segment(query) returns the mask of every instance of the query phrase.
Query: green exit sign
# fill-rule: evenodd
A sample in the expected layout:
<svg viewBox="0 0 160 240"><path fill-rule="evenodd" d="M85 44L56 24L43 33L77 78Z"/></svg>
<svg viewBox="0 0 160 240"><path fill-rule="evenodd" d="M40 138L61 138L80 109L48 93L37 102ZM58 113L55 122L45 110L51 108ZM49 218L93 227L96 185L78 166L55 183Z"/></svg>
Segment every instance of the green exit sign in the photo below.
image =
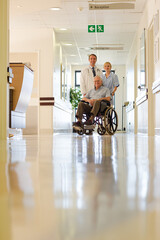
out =
<svg viewBox="0 0 160 240"><path fill-rule="evenodd" d="M104 25L88 25L88 31L89 33L94 32L104 32Z"/></svg>
<svg viewBox="0 0 160 240"><path fill-rule="evenodd" d="M97 25L97 32L104 32L104 25Z"/></svg>
<svg viewBox="0 0 160 240"><path fill-rule="evenodd" d="M88 25L88 32L95 32L95 25Z"/></svg>

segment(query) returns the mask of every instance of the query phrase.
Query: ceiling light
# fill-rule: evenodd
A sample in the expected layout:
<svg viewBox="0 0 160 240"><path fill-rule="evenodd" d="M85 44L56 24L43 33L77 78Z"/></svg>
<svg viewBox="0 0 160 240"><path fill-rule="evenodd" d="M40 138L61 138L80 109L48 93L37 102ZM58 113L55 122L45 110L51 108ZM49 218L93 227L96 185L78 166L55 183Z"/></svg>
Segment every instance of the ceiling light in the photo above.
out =
<svg viewBox="0 0 160 240"><path fill-rule="evenodd" d="M79 12L80 10L80 13L83 9L83 7L78 7L79 8L77 8Z"/></svg>
<svg viewBox="0 0 160 240"><path fill-rule="evenodd" d="M77 55L71 54L73 55L69 55L73 57Z"/></svg>
<svg viewBox="0 0 160 240"><path fill-rule="evenodd" d="M66 43L63 45L70 46L73 44L71 43Z"/></svg>
<svg viewBox="0 0 160 240"><path fill-rule="evenodd" d="M59 7L51 7L50 10L57 11L61 10L61 8Z"/></svg>
<svg viewBox="0 0 160 240"><path fill-rule="evenodd" d="M79 49L85 50L88 51L92 49L89 47L79 47Z"/></svg>
<svg viewBox="0 0 160 240"><path fill-rule="evenodd" d="M20 5L18 5L17 8L22 8L22 6Z"/></svg>
<svg viewBox="0 0 160 240"><path fill-rule="evenodd" d="M68 30L66 29L68 28L59 28L59 30L64 31Z"/></svg>

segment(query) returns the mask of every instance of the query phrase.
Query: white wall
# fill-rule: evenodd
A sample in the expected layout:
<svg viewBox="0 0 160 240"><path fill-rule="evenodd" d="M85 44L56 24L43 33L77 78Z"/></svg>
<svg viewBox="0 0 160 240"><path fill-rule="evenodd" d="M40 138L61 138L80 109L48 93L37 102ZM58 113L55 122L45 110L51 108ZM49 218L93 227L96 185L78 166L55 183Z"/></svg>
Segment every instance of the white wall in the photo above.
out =
<svg viewBox="0 0 160 240"><path fill-rule="evenodd" d="M21 30L15 29L17 30L11 30L10 35L10 52L19 53L35 52L39 54L39 91L37 87L37 89L39 97L52 97L53 95L53 55L54 54L53 50L53 30L51 29L19 29ZM49 111L45 111L45 107L41 106L43 107L40 107L39 116L40 116L39 121L40 133L41 131L52 132L53 130L53 121L52 114L53 110L51 106L48 110Z"/></svg>
<svg viewBox="0 0 160 240"><path fill-rule="evenodd" d="M137 44L136 40L135 41L134 39L132 46L130 50L130 55L129 53L128 61L126 67L126 101L132 102L135 101L135 98L134 93L135 89L134 76L135 78L134 71L134 62L136 57L137 51ZM131 111L126 113L126 125L127 131L134 132L134 120L135 114L134 110ZM135 40L136 38L136 36L135 35Z"/></svg>
<svg viewBox="0 0 160 240"><path fill-rule="evenodd" d="M55 104L53 108L53 121L54 123L53 128L54 132L59 131L70 131L72 127L72 112L71 105L69 102L69 93L71 85L71 70L70 66L67 62L65 57L64 56L61 45L57 42L56 37L54 34L55 49L54 58L53 80L53 95L55 99ZM63 66L64 74L64 79L66 87L66 99L62 98L62 68Z"/></svg>
<svg viewBox="0 0 160 240"><path fill-rule="evenodd" d="M71 113L68 109L68 115L62 124L58 124L58 121L60 121L62 115L60 112L65 110L69 108L70 110L70 105L67 101L69 100L69 87L67 87L68 94L66 101L60 100L61 82L61 64L63 64L65 68L66 72L66 83L70 86L70 68L63 58L62 50L60 44L56 40L56 36L53 29L16 29L10 31L10 50L11 54L16 53L20 62L24 61L23 60L27 57L28 53L38 53L38 80L37 84L34 88L34 92L39 103L39 97L55 97L55 106L39 106L39 119L39 133L53 133L53 130L58 126L62 129L66 129L69 125L71 129ZM31 111L29 111L31 121L33 120L32 118ZM58 111L55 109L59 106ZM32 62L28 57L28 61ZM22 53L24 54L21 59Z"/></svg>
<svg viewBox="0 0 160 240"><path fill-rule="evenodd" d="M148 88L149 85L149 97L153 98L153 100L155 96L155 106L152 106L153 108L155 107L155 115L153 116L152 123L153 124L155 119L155 127L156 129L160 129L160 114L158 114L159 110L159 106L158 105L160 97L159 96L160 93L156 93L154 97L153 95L150 82L157 81L160 77L160 60L158 60L158 62L154 64L154 58L153 61L153 71L152 78L149 74L150 69L151 65L150 64L149 53L151 46L150 44L149 46L149 30L153 23L154 26L154 17L157 12L157 10L160 10L160 0L152 1L154 0L148 0L145 7L144 13L138 27L137 32L137 33L133 42L133 44L128 57L126 68L127 76L127 101L135 101L136 99L134 93L136 87L136 90L140 82L140 37L145 27L146 31L146 87ZM138 132L143 132L147 133L151 125L148 121L149 116L150 102L146 101L137 106L138 118ZM136 57L137 55L137 76L138 78L137 85L135 85L134 80L134 75L136 74L134 71L134 61ZM154 41L158 39L159 42L160 36L160 30L157 35L158 36L154 36ZM132 113L128 113L128 121L127 119L128 128L130 127L129 124L130 119L129 115ZM138 90L138 96L142 95L143 91ZM160 15L159 17L159 27L160 25ZM159 57L160 55L160 47L159 49ZM134 126L134 121L133 119L132 123Z"/></svg>

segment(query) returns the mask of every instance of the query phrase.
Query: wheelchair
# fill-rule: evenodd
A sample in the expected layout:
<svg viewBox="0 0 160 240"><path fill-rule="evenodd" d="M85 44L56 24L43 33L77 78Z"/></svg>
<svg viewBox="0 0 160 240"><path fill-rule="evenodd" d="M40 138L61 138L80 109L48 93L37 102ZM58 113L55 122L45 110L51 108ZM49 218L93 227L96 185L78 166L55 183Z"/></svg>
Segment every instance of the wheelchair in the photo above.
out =
<svg viewBox="0 0 160 240"><path fill-rule="evenodd" d="M97 126L97 131L99 135L103 135L107 133L109 135L114 135L117 129L118 125L118 116L114 108L111 106L109 101L103 100L102 99L101 103L104 103L103 109L100 109L96 117L94 118L93 125L84 125L84 128L81 130L77 131L79 135L84 135L82 134L90 135L95 130L96 124ZM87 121L90 117L92 115L88 114L83 114L82 122ZM87 102L86 104L88 104Z"/></svg>

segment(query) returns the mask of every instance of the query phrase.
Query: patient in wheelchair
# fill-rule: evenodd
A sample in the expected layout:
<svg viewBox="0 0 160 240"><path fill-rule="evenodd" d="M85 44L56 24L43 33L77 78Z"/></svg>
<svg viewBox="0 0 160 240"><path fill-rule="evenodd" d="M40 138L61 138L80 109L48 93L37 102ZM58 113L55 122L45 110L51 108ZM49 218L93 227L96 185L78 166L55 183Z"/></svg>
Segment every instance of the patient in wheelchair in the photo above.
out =
<svg viewBox="0 0 160 240"><path fill-rule="evenodd" d="M103 82L100 76L95 76L94 81L94 89L91 89L83 98L81 102L79 102L78 107L76 114L77 122L73 124L73 127L74 129L79 131L79 130L83 129L84 125L92 125L95 117L98 113L100 109L103 110L109 103L111 99L110 93L109 89L103 86L102 85ZM82 122L83 114L88 114L91 116L84 122Z"/></svg>

